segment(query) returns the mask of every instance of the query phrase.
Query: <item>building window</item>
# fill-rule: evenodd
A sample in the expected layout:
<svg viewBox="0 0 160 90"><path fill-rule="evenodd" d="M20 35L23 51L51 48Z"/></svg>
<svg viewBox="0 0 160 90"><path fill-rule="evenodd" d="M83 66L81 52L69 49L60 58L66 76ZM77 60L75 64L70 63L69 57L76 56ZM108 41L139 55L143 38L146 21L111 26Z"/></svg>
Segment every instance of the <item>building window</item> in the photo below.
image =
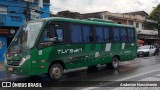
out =
<svg viewBox="0 0 160 90"><path fill-rule="evenodd" d="M133 26L133 22L134 21L130 20L129 19L128 24Z"/></svg>
<svg viewBox="0 0 160 90"><path fill-rule="evenodd" d="M11 16L11 21L14 22L22 22L22 18L18 16Z"/></svg>
<svg viewBox="0 0 160 90"><path fill-rule="evenodd" d="M139 28L139 23L136 23L136 28Z"/></svg>
<svg viewBox="0 0 160 90"><path fill-rule="evenodd" d="M0 6L0 14L7 14L7 6L1 5Z"/></svg>
<svg viewBox="0 0 160 90"><path fill-rule="evenodd" d="M5 22L6 20L6 16L4 15L0 15L0 22Z"/></svg>
<svg viewBox="0 0 160 90"><path fill-rule="evenodd" d="M145 24L142 24L142 29L145 30L146 28L145 29Z"/></svg>
<svg viewBox="0 0 160 90"><path fill-rule="evenodd" d="M122 24L122 22L118 22L118 24Z"/></svg>
<svg viewBox="0 0 160 90"><path fill-rule="evenodd" d="M77 24L73 24L70 26L71 30L71 41L74 43L82 43L82 37L81 26Z"/></svg>

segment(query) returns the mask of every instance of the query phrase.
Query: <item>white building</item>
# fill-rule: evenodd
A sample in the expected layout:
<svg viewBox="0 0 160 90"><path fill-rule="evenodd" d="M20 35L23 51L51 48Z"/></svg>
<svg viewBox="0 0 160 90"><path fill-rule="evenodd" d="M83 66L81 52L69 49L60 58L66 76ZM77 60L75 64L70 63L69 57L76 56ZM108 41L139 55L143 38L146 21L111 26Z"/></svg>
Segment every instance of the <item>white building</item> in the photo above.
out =
<svg viewBox="0 0 160 90"><path fill-rule="evenodd" d="M83 18L99 18L107 20L111 20L115 22L116 23L120 24L133 25L135 27L136 27L137 32L138 36L138 39L144 40L145 42L145 44L154 44L158 43L158 30L154 29L154 25L157 23L155 21L147 19L149 15L146 12L142 11L133 12L125 13L113 13L106 11L102 11L104 12L98 12L85 14L81 14L83 15Z"/></svg>

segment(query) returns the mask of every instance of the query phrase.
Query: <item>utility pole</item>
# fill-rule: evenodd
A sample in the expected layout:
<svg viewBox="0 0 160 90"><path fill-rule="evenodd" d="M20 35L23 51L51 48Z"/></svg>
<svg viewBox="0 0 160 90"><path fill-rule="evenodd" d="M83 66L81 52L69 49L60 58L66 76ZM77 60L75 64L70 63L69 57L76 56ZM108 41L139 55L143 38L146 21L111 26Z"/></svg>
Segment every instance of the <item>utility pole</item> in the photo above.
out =
<svg viewBox="0 0 160 90"><path fill-rule="evenodd" d="M30 6L31 2L34 2L34 0L24 0L26 4L25 11L24 10L25 14L24 12L26 18L26 22L30 21L31 20L30 16L31 18L31 13Z"/></svg>
<svg viewBox="0 0 160 90"><path fill-rule="evenodd" d="M30 21L30 9L29 5L30 7L30 2L27 2L26 0L26 16L25 14L26 18L26 22Z"/></svg>
<svg viewBox="0 0 160 90"><path fill-rule="evenodd" d="M34 2L36 0L24 0L26 4L25 10L25 14L24 12L26 18L26 22L27 22L31 20L31 7L33 11L34 10L31 6L30 8L30 4ZM43 8L43 0L38 0L38 7ZM41 12L40 10L39 12Z"/></svg>

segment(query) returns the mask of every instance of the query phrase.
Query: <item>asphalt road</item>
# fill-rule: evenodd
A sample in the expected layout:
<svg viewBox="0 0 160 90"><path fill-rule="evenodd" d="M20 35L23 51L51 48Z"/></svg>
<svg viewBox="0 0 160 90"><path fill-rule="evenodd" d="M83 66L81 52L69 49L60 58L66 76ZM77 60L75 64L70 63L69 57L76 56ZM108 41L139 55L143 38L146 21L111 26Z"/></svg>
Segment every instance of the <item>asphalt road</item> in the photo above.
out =
<svg viewBox="0 0 160 90"><path fill-rule="evenodd" d="M108 69L105 65L99 65L98 68L90 69L88 70L86 67L74 70L65 71L63 78L59 81L63 83L64 84L58 85L60 84L54 84L58 81L52 81L46 76L48 75L44 75L33 77L27 77L14 75L8 76L3 69L3 67L4 66L0 65L0 81L21 81L25 82L30 81L37 81L39 82L48 84L49 82L49 84L54 87L41 88L41 89L54 90L62 90L66 89L71 90L77 90L81 89L86 90L104 90L108 89L119 90L132 90L139 90L138 88L146 90L151 89L156 90L160 90L160 88L158 87L134 87L131 88L127 87L128 88L124 87L114 87L116 86L116 83L122 83L118 81L123 81L124 84L127 81L136 81L151 81L151 83L155 82L156 81L160 82L160 56L152 56L150 57L140 57L135 59L131 61L127 61L123 62L120 63L120 68L115 70ZM0 89L9 90L9 89L4 88L0 88ZM24 88L23 90L27 89L28 88ZM108 86L111 85L111 87Z"/></svg>

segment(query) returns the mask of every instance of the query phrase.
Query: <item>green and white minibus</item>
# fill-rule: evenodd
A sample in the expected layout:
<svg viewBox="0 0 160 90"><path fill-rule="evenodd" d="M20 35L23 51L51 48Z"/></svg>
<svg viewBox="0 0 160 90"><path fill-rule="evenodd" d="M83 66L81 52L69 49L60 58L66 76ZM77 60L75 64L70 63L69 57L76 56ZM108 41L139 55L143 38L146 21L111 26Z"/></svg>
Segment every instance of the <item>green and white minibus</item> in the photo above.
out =
<svg viewBox="0 0 160 90"><path fill-rule="evenodd" d="M85 67L90 67L95 66L99 64L106 64L114 69L119 68L119 62L123 61L132 60L136 58L137 52L137 42L136 29L131 26L113 23L112 21L107 21L93 18L81 20L75 19L64 18L56 17L52 17L50 18L46 18L32 21L28 22L21 26L19 30L12 41L5 54L5 67L7 72L11 73L15 73L15 74L28 76L46 74L47 72L51 79L61 79L64 70Z"/></svg>

